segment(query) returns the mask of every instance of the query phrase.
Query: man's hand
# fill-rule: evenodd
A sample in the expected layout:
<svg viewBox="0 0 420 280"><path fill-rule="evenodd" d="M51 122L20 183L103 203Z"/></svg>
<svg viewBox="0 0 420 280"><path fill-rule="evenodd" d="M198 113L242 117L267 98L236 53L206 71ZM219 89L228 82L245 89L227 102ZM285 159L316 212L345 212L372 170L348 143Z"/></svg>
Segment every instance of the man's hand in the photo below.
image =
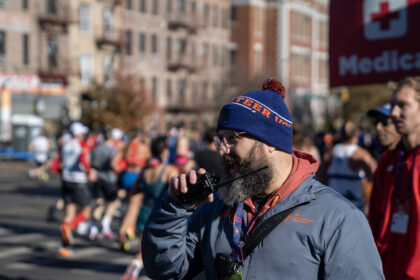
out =
<svg viewBox="0 0 420 280"><path fill-rule="evenodd" d="M204 169L200 168L196 174L196 170L191 170L186 174L181 174L177 176L173 176L170 181L169 185L168 192L171 198L178 203L182 205L188 210L194 209L200 205L211 202L213 202L214 198L213 193L209 194L206 198L198 202L191 205L183 205L178 198L178 195L188 192L187 179L192 186L190 187L195 187L194 185L197 181L197 173L201 175L207 172Z"/></svg>

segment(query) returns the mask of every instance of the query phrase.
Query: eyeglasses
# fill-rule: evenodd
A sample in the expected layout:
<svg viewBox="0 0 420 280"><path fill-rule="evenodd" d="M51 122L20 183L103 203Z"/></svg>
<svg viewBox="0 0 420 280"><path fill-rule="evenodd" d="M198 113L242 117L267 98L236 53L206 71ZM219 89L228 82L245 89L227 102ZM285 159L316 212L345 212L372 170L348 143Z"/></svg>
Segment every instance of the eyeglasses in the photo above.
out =
<svg viewBox="0 0 420 280"><path fill-rule="evenodd" d="M243 135L248 134L245 132L233 132L223 135L215 135L213 138L215 144L217 148L217 149L221 150L226 153L227 149L231 149L235 147L238 143L238 139Z"/></svg>
<svg viewBox="0 0 420 280"><path fill-rule="evenodd" d="M375 128L378 124L379 123L381 123L382 126L387 126L391 124L392 124L392 119L390 118L377 118L379 119L375 119L374 122L374 124Z"/></svg>

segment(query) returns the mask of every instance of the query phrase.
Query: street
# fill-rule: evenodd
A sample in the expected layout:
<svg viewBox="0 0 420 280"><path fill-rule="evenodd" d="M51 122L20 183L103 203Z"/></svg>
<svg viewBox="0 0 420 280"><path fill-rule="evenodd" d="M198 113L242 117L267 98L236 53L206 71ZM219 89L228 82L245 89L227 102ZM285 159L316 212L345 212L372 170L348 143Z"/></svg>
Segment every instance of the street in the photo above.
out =
<svg viewBox="0 0 420 280"><path fill-rule="evenodd" d="M124 252L120 250L116 240L91 241L86 238L75 235L76 245L74 249L74 256L70 258L60 257L55 253L60 243L59 222L47 223L46 216L48 207L57 201L60 192L58 175L53 174L48 182L41 183L27 176L28 168L34 165L19 161L0 161L0 268L0 279L10 280L41 279L76 279L80 280L89 279L119 279L135 254L137 249L137 240L132 241L131 252ZM120 219L114 219L113 227L114 233L118 228ZM64 213L59 213L58 218L62 217Z"/></svg>

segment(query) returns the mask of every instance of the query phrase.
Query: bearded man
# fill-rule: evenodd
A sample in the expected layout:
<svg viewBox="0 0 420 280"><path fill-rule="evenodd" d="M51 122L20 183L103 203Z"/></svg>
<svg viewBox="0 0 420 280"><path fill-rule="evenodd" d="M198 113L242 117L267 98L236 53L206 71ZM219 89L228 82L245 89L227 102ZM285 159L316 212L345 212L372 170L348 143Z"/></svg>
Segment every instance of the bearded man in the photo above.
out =
<svg viewBox="0 0 420 280"><path fill-rule="evenodd" d="M250 92L233 99L221 109L217 125L217 135L214 140L220 154L223 158L227 178L242 177L220 188L216 194L210 194L202 200L187 205L180 199L189 189L198 188L196 171L192 171L172 178L167 193L155 207L145 227L142 243L144 265L147 275L154 279L190 279L201 272L209 279L384 279L380 259L368 224L362 212L342 196L312 178L319 164L311 155L292 150L292 120L284 100L286 92L282 84L274 79L264 81L263 91ZM278 219L268 232L267 222L280 213L285 214L282 221ZM262 241L254 238L256 232L265 232ZM256 244L249 250L245 250L252 243ZM199 169L198 174L203 175L205 170Z"/></svg>

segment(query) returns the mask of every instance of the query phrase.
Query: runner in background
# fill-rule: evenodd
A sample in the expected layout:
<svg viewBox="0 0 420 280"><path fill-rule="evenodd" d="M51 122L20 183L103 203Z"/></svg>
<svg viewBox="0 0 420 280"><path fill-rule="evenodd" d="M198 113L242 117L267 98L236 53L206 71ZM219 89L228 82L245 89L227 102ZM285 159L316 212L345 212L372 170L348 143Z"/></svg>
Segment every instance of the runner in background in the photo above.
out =
<svg viewBox="0 0 420 280"><path fill-rule="evenodd" d="M150 140L142 132L137 132L134 138L124 148L120 150L117 156L119 163L121 173L120 180L120 187L118 194L119 201L123 200L131 190L138 177L151 155L150 146ZM120 228L119 233L119 239L122 250L128 250L129 248L125 238L134 239L135 237L135 221L137 217L137 213L133 213L133 215L126 215L125 221Z"/></svg>
<svg viewBox="0 0 420 280"><path fill-rule="evenodd" d="M355 204L358 208L366 213L368 212L368 207L369 197L364 197L364 194L370 194L373 181L373 173L376 168L376 162L369 152L357 145L359 135L359 131L356 125L352 121L347 121L343 126L341 130L341 142L335 145L333 149L333 154L332 161L328 168L328 184L331 187Z"/></svg>
<svg viewBox="0 0 420 280"><path fill-rule="evenodd" d="M60 228L62 243L58 250L58 254L65 257L72 256L71 246L74 244L72 231L81 223L89 219L91 214L90 201L90 192L88 184L88 175L90 171L89 154L88 150L85 146L83 141L89 130L86 126L79 122L71 123L69 128L72 138L63 144L59 161L61 162L62 188L62 197L65 203L65 216Z"/></svg>
<svg viewBox="0 0 420 280"><path fill-rule="evenodd" d="M50 168L51 172L60 173L62 168L61 163L61 151L64 144L68 141L72 139L72 137L70 133L66 132L58 139L58 154L52 161ZM56 202L48 208L47 216L46 220L49 222L56 222L59 220L56 216L57 211L60 211L64 209L64 201L62 197L60 197Z"/></svg>
<svg viewBox="0 0 420 280"><path fill-rule="evenodd" d="M47 133L44 128L41 133L32 140L29 146L29 152L33 153L35 162L37 167L33 169L29 170L28 175L32 178L36 178L40 180L46 181L50 178L47 172L51 162L49 160L49 153L51 146L50 141L47 136Z"/></svg>
<svg viewBox="0 0 420 280"><path fill-rule="evenodd" d="M175 166L166 164L169 156L168 142L166 136L161 136L152 140L151 147L151 151L152 157L149 161L147 166L141 174L132 189L128 208L126 216L124 218L122 227L132 219L131 215L136 215L137 219L137 227L139 234L139 238L141 243L142 234L147 219L152 210L154 205L166 191L170 178L178 174L178 170ZM141 251L141 245L139 252L128 267L122 278L124 280L132 280L137 278L143 266ZM140 206L141 207L140 214L139 212Z"/></svg>
<svg viewBox="0 0 420 280"><path fill-rule="evenodd" d="M118 204L117 197L118 188L117 183L118 171L118 163L116 159L117 150L120 144L123 133L121 129L111 129L111 137L103 143L98 144L91 154L91 158L92 168L90 174L90 179L93 183L94 192L96 197L95 204L96 205L92 216L92 221L89 232L89 239L94 240L100 238L99 231L105 238L112 239L114 235L111 229L111 223L116 208Z"/></svg>

